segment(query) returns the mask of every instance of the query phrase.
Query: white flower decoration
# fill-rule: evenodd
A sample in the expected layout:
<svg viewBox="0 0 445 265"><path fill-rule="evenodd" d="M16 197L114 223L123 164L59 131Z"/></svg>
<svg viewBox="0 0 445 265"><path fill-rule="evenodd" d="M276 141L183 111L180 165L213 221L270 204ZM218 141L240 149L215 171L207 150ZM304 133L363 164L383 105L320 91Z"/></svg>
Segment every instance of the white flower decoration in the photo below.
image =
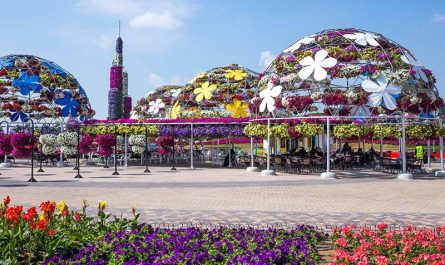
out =
<svg viewBox="0 0 445 265"><path fill-rule="evenodd" d="M172 97L175 98L177 98L182 91L182 89L180 88L176 89L173 89L169 91L172 93Z"/></svg>
<svg viewBox="0 0 445 265"><path fill-rule="evenodd" d="M287 49L283 50L283 53L286 53L293 52L299 49L300 48L302 44L308 44L315 40L315 38L311 37L306 37L304 38L299 40L289 47Z"/></svg>
<svg viewBox="0 0 445 265"><path fill-rule="evenodd" d="M349 39L354 40L354 42L362 46L366 46L368 44L375 47L380 45L379 44L376 40L376 39L380 38L376 35L371 33L367 33L357 32L355 33L342 35L346 38Z"/></svg>
<svg viewBox="0 0 445 265"><path fill-rule="evenodd" d="M381 74L377 79L377 83L371 80L367 80L363 81L361 85L363 89L367 92L372 93L368 97L368 102L369 106L376 107L380 105L383 99L384 104L388 110L392 110L396 109L397 105L395 99L392 95L399 95L401 92L401 87L389 83L385 75Z"/></svg>
<svg viewBox="0 0 445 265"><path fill-rule="evenodd" d="M162 109L165 107L165 103L162 102L162 99L157 98L156 101L151 101L149 104L150 108L149 106L148 112L155 114L156 114Z"/></svg>
<svg viewBox="0 0 445 265"><path fill-rule="evenodd" d="M319 51L314 56L315 60L310 56L304 58L298 63L304 67L298 73L299 77L304 80L308 78L313 72L315 81L321 81L327 77L327 71L323 68L328 68L332 67L336 65L337 61L336 59L331 57L327 58L328 54L326 50L323 49Z"/></svg>
<svg viewBox="0 0 445 265"><path fill-rule="evenodd" d="M424 69L423 65L414 58L411 54L407 53L406 53L400 57L401 60L406 63L410 65L415 72L415 77L418 79L420 79L426 82L429 82L428 78L424 71L421 69Z"/></svg>
<svg viewBox="0 0 445 265"><path fill-rule="evenodd" d="M278 85L279 86L274 86L272 82L269 82L267 88L260 92L259 96L263 99L260 105L260 112L264 112L267 105L267 110L272 113L275 109L275 99L273 98L278 97L278 96L281 92L282 88L282 86Z"/></svg>

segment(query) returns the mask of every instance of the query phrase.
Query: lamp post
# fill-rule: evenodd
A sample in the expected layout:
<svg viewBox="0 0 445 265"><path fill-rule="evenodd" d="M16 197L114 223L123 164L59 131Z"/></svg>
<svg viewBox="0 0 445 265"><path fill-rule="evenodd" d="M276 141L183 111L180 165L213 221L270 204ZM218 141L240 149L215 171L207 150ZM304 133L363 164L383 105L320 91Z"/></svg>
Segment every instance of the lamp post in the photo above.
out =
<svg viewBox="0 0 445 265"><path fill-rule="evenodd" d="M194 145L193 138L193 124L190 124L190 129L191 127L190 134L190 169L194 169L194 160L193 147L194 149L193 143Z"/></svg>
<svg viewBox="0 0 445 265"><path fill-rule="evenodd" d="M246 168L246 172L258 172L259 170L256 166L255 168L254 161L254 138L252 137L250 137L251 149L251 154L250 156L251 160L250 167L248 167Z"/></svg>

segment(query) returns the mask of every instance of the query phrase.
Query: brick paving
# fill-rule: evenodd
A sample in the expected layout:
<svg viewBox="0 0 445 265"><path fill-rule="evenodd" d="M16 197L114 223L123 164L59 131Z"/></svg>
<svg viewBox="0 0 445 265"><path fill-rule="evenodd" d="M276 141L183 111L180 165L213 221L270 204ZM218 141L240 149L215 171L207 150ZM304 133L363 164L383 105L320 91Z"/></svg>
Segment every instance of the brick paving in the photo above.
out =
<svg viewBox="0 0 445 265"><path fill-rule="evenodd" d="M80 207L83 199L87 199L92 206L89 211L94 212L98 199L109 201L108 210L117 215L129 215L131 206L136 206L143 220L153 222L190 222L194 221L211 222L280 223L297 223L337 225L342 224L373 224L384 221L390 223L404 225L408 224L421 225L445 225L445 179L435 178L429 175L420 177L411 181L399 181L393 176L371 171L349 172L339 172L340 179L332 180L321 180L318 174L310 175L303 175L280 173L276 176L263 177L258 173L247 173L240 169L199 168L194 170L180 167L178 171L170 171L168 167L151 167L152 174L143 173L144 167L119 168L120 176L112 176L113 168L105 169L98 167L81 167L81 173L85 178L78 180L73 178L76 174L72 167L60 168L52 167L46 168L44 173L35 173L35 178L40 182L34 183L26 182L30 175L29 165L18 165L10 169L0 169L0 193L2 197L9 194L14 202L29 206L44 200L64 200L73 207Z"/></svg>

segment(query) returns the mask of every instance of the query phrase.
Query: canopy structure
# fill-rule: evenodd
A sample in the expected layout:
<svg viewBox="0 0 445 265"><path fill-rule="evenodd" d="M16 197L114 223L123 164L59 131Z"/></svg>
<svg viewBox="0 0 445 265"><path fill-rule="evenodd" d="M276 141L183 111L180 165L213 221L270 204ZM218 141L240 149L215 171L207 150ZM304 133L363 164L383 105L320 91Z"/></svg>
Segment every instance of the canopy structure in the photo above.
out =
<svg viewBox="0 0 445 265"><path fill-rule="evenodd" d="M304 37L288 47L274 60L261 77L259 84L260 92L252 102L251 108L258 109L262 116L279 117L305 116L310 115L345 116L373 116L383 114L393 114L410 113L416 115L435 116L443 104L443 100L439 96L435 85L436 80L431 71L424 67L409 50L380 34L363 30L348 28L350 29L329 29Z"/></svg>
<svg viewBox="0 0 445 265"><path fill-rule="evenodd" d="M31 118L38 121L64 121L65 119L74 118L81 120L92 118L95 113L91 106L85 91L75 77L54 62L31 55L10 55L0 58L0 93L1 107L0 116L4 117L13 122L26 122Z"/></svg>

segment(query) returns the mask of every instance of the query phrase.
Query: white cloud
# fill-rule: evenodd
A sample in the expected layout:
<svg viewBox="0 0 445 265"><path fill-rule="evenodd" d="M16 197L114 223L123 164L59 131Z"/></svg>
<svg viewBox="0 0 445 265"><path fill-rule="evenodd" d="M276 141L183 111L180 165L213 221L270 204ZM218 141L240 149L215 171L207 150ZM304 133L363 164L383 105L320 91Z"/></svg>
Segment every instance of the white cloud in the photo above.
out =
<svg viewBox="0 0 445 265"><path fill-rule="evenodd" d="M131 19L129 23L131 27L143 29L144 28L149 28L163 30L174 30L179 28L184 24L178 17L173 15L171 12L167 11L160 13L156 13L148 11L143 14L144 15L137 16Z"/></svg>
<svg viewBox="0 0 445 265"><path fill-rule="evenodd" d="M176 75L170 76L171 77L165 79L155 73L149 73L148 78L148 80L151 88L152 87L154 89L164 85L182 85L186 83L187 82L186 79Z"/></svg>
<svg viewBox="0 0 445 265"><path fill-rule="evenodd" d="M437 13L432 16L432 21L435 22L445 22L445 14L441 14Z"/></svg>
<svg viewBox="0 0 445 265"><path fill-rule="evenodd" d="M266 68L272 63L275 58L275 54L274 56L270 51L262 51L260 55L259 62L258 64L263 67Z"/></svg>
<svg viewBox="0 0 445 265"><path fill-rule="evenodd" d="M102 49L107 49L113 46L113 42L111 38L105 35L101 35L99 38L95 43Z"/></svg>

